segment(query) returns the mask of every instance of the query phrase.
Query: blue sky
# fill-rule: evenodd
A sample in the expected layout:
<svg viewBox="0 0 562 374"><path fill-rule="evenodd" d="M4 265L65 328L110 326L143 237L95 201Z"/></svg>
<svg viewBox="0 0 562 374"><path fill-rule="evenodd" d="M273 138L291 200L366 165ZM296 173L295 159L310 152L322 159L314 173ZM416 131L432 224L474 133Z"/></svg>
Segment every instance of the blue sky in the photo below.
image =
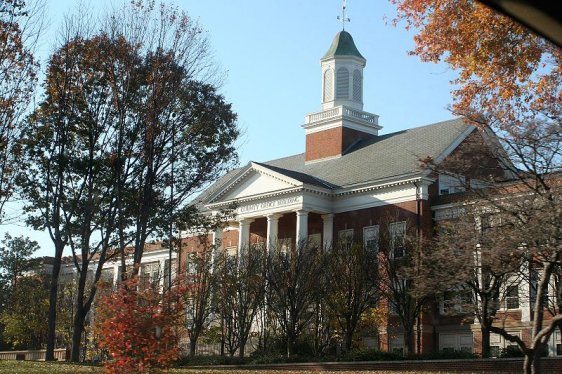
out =
<svg viewBox="0 0 562 374"><path fill-rule="evenodd" d="M264 161L304 152L304 131L301 126L307 113L320 111L321 87L320 58L328 49L334 36L342 27L336 17L341 14L341 0L204 0L176 0L175 4L199 21L208 34L216 60L228 75L221 90L237 114L243 135L238 144L241 164L253 161ZM455 74L444 65L425 63L407 53L413 46L412 32L406 32L402 26L394 27L391 21L395 13L394 7L386 0L347 0L347 15L352 21L345 26L353 37L357 48L367 60L364 76L364 110L378 115L383 134L453 118L446 108L451 102L451 81ZM39 52L44 60L54 45L64 14L72 11L78 1L66 0L47 0L47 15L50 24ZM52 246L47 235L19 226L3 226L0 231L8 231L13 235L26 235L38 241L42 248L38 255L50 255ZM90 2L93 9L103 9L121 1L98 0Z"/></svg>

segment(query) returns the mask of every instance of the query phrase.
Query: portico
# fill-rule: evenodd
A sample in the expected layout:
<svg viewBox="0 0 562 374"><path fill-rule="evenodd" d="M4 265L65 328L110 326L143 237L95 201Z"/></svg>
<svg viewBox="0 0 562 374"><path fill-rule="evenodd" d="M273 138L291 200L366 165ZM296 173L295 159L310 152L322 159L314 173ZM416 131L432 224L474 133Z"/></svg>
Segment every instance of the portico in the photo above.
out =
<svg viewBox="0 0 562 374"><path fill-rule="evenodd" d="M286 250L290 247L297 248L305 241L311 239L315 239L326 248L330 245L333 239L333 214L322 214L322 212L316 212L303 209L296 209L284 212L280 212L265 214L261 214L249 217L240 218L236 221L231 223L229 227L238 229L238 248L244 249L249 246L256 245L263 245L268 252L274 249ZM220 234L215 234L216 238Z"/></svg>

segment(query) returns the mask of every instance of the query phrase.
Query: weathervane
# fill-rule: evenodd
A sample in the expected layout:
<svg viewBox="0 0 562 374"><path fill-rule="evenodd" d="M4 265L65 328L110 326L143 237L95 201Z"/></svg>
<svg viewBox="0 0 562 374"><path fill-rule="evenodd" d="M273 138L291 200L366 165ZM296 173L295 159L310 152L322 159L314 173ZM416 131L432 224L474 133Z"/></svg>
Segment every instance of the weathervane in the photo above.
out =
<svg viewBox="0 0 562 374"><path fill-rule="evenodd" d="M342 30L346 31L345 30L345 22L350 22L350 18L346 17L346 0L342 0L342 17L339 16L336 18L342 22Z"/></svg>

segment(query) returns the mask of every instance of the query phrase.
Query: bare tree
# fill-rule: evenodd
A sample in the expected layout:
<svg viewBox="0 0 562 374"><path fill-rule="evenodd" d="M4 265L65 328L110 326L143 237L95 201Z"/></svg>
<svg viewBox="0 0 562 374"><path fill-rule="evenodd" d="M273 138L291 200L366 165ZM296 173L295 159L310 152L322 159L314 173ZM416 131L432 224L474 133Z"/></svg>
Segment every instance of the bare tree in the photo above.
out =
<svg viewBox="0 0 562 374"><path fill-rule="evenodd" d="M386 300L391 314L397 316L404 330L404 341L406 349L406 354L414 354L414 329L419 322L424 307L433 294L432 290L415 286L422 269L421 255L424 244L419 236L408 225L408 221L391 222L386 219L386 224L381 226L379 250L378 267L380 280L378 283L381 300Z"/></svg>
<svg viewBox="0 0 562 374"><path fill-rule="evenodd" d="M295 344L314 316L314 308L322 286L321 282L323 270L322 251L317 243L301 241L296 248L293 247L284 252L280 245L270 251L267 262L267 306L270 312L274 314L276 322L280 327L286 342L287 356L291 357L294 353Z"/></svg>
<svg viewBox="0 0 562 374"><path fill-rule="evenodd" d="M562 316L556 308L548 308L547 301L562 261L562 220L560 170L562 166L562 123L559 117L550 117L547 121L527 119L516 127L510 128L498 123L493 115L476 115L468 113L469 118L477 128L475 141L466 143L466 151L439 164L430 163L437 173L455 176L467 193L464 203L480 207L467 212L473 223L484 223L485 235L481 235L478 241L472 240L471 245L482 245L482 260L486 259L487 253L497 253L490 257L496 261L522 265L517 270L518 277L531 285L533 291L532 303L531 339L526 340L507 331L501 325L491 324L490 331L498 334L508 341L517 344L525 356L525 372L540 372L540 358L553 331L559 326ZM497 220L492 230L487 230L485 220ZM559 113L559 107L552 102L548 110ZM458 246L459 239L449 241L451 249ZM475 246L464 248L471 253L475 253ZM479 155L481 160L475 159L469 155ZM456 233L462 238L462 233Z"/></svg>
<svg viewBox="0 0 562 374"><path fill-rule="evenodd" d="M245 357L246 347L250 333L255 325L258 312L264 308L265 284L265 265L266 257L262 246L251 246L242 250L237 257L227 253L222 253L219 270L220 276L220 285L217 289L217 308L225 330L224 334L228 350L232 356L237 350L240 358Z"/></svg>
<svg viewBox="0 0 562 374"><path fill-rule="evenodd" d="M326 292L326 304L335 318L344 336L344 350L349 351L352 347L353 336L363 314L367 309L375 306L379 298L379 287L377 286L379 279L377 266L378 262L378 245L364 248L363 244L341 241L325 254L326 262L324 276L324 281L328 286Z"/></svg>
<svg viewBox="0 0 562 374"><path fill-rule="evenodd" d="M202 251L187 253L187 273L185 281L185 291L181 292L184 300L187 317L186 318L186 327L190 343L189 353L191 357L195 355L198 339L211 322L211 317L214 310L213 299L214 292L217 292L218 282L218 278L217 273L213 271L216 266L216 259L213 254L215 250L214 245L205 245Z"/></svg>
<svg viewBox="0 0 562 374"><path fill-rule="evenodd" d="M423 257L424 266L416 287L420 288L433 289L437 295L455 304L443 311L446 313L463 314L478 319L481 331L481 353L483 357L490 357L490 334L494 322L501 318L497 313L506 302L507 292L528 279L520 273L525 260L517 239L513 234L514 226L499 215L491 213L485 206L470 203L457 211L457 216L439 223L439 235L435 238L429 251L424 252Z"/></svg>

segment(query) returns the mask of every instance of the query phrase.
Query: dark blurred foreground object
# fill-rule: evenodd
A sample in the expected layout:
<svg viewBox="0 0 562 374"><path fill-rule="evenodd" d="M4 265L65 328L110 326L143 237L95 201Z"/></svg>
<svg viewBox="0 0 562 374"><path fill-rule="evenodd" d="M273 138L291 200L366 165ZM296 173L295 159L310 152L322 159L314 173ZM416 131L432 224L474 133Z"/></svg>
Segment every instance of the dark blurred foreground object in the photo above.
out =
<svg viewBox="0 0 562 374"><path fill-rule="evenodd" d="M547 0L478 0L482 3L504 14L526 26L535 32L552 42L559 47L562 47L562 5L559 1Z"/></svg>

